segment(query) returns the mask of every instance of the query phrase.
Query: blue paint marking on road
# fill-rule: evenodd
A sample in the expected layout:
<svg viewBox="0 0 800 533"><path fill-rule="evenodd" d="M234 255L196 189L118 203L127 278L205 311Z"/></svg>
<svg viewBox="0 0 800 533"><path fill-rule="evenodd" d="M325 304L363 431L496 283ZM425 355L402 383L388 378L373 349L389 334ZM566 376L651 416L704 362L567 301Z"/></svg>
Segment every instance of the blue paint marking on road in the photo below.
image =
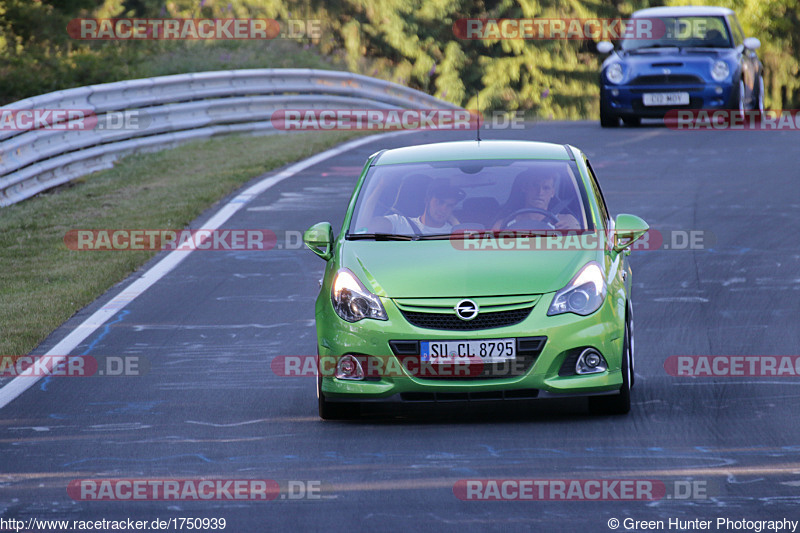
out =
<svg viewBox="0 0 800 533"><path fill-rule="evenodd" d="M102 331L94 341L92 341L84 352L77 355L82 357L89 354L95 347L100 340L101 340L110 332L111 326L122 321L126 315L131 312L128 310L123 310L118 314L116 319L110 322L106 323ZM42 381L40 385L40 390L47 391L47 386L53 376L47 376Z"/></svg>

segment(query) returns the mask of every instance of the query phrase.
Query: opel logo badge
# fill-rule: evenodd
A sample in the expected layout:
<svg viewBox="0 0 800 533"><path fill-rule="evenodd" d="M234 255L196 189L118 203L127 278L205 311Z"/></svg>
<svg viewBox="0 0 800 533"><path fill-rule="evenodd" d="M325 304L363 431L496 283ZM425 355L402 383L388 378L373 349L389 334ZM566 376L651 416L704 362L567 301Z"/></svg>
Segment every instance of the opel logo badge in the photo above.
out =
<svg viewBox="0 0 800 533"><path fill-rule="evenodd" d="M474 319L478 314L479 310L479 306L473 301L468 299L464 299L457 303L454 309L458 317L464 321L468 321Z"/></svg>
<svg viewBox="0 0 800 533"><path fill-rule="evenodd" d="M662 71L665 76L671 74L671 70L667 68L663 68Z"/></svg>

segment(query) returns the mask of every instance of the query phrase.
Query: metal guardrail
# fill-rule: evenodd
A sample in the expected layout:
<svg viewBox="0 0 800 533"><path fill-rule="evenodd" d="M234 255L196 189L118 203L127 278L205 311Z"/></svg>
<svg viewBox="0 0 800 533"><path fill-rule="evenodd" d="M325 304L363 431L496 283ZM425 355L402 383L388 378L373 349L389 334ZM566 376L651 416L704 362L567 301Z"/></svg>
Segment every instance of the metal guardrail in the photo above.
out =
<svg viewBox="0 0 800 533"><path fill-rule="evenodd" d="M22 131L0 131L0 206L10 205L94 171L112 167L116 160L128 154L162 150L193 140L228 134L266 134L275 132L270 119L274 111L289 108L312 109L334 108L345 109L457 109L459 107L407 87L357 74L309 69L252 69L195 73L118 82L58 91L15 102L0 110L66 109L92 111L101 122L122 112L137 110L149 123L128 129L38 129Z"/></svg>

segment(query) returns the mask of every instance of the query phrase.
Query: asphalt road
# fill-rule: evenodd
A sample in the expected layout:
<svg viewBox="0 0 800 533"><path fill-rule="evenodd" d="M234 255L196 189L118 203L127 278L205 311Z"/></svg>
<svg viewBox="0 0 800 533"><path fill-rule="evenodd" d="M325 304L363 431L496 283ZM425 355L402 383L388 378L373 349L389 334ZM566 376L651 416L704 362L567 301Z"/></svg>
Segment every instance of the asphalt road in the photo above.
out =
<svg viewBox="0 0 800 533"><path fill-rule="evenodd" d="M609 531L608 520L730 519L800 519L800 380L796 377L671 377L664 369L665 360L672 355L797 355L800 342L799 157L797 132L685 132L656 126L602 131L596 122L528 124L523 130L484 131L484 138L515 138L573 144L586 152L597 172L612 214L635 213L661 232L703 231L703 249L642 251L633 254L636 364L632 411L627 417L593 417L580 399L442 409L424 408L377 411L357 422L324 422L317 418L314 378L276 376L269 365L274 356L315 354L313 304L324 262L309 251L279 239L280 248L264 252L195 252L71 352L99 357L139 357L147 374L137 377L49 378L38 383L0 411L0 518L81 520L225 517L228 531L313 530L461 531L487 530ZM381 148L469 137L462 133L419 132L380 140L317 164L252 199L225 224L225 228L266 228L293 236L317 221L330 220L338 232L352 187L367 156ZM278 481L283 493L273 501L85 501L68 496L69 481L96 478L157 479L265 479ZM485 478L651 480L662 482L671 497L653 501L461 501L452 489L459 480ZM138 273L61 327L34 353L43 353L137 277ZM320 482L314 498L291 499L287 492L290 481ZM692 493L674 492L695 483Z"/></svg>

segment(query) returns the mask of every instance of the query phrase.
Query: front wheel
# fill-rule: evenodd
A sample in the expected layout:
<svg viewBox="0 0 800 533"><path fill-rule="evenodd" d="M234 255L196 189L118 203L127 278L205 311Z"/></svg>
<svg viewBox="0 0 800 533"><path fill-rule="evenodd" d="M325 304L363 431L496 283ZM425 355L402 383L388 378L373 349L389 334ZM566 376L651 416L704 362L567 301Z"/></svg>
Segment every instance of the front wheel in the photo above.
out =
<svg viewBox="0 0 800 533"><path fill-rule="evenodd" d="M759 75L758 86L757 84L758 89L758 93L757 100L756 109L759 113L763 115L765 109L764 104L764 94L765 90L764 85L763 75Z"/></svg>
<svg viewBox="0 0 800 533"><path fill-rule="evenodd" d="M326 400L321 389L322 381L321 375L317 381L318 409L319 417L325 420L344 420L355 419L360 416L360 406L358 403L344 402L331 402Z"/></svg>
<svg viewBox="0 0 800 533"><path fill-rule="evenodd" d="M600 116L600 121L601 127L606 128L615 128L619 126L619 117L605 112L601 107Z"/></svg>
<svg viewBox="0 0 800 533"><path fill-rule="evenodd" d="M601 93L600 110L600 121L601 127L605 128L618 127L619 125L619 118L616 114L611 113L605 100Z"/></svg>
<svg viewBox="0 0 800 533"><path fill-rule="evenodd" d="M633 366L632 357L632 344L631 329L629 320L626 320L623 344L623 357L621 370L623 377L623 382L619 394L611 396L598 396L589 398L589 409L592 414L611 415L623 415L629 413L631 405L631 401L630 388L632 380L632 370Z"/></svg>

